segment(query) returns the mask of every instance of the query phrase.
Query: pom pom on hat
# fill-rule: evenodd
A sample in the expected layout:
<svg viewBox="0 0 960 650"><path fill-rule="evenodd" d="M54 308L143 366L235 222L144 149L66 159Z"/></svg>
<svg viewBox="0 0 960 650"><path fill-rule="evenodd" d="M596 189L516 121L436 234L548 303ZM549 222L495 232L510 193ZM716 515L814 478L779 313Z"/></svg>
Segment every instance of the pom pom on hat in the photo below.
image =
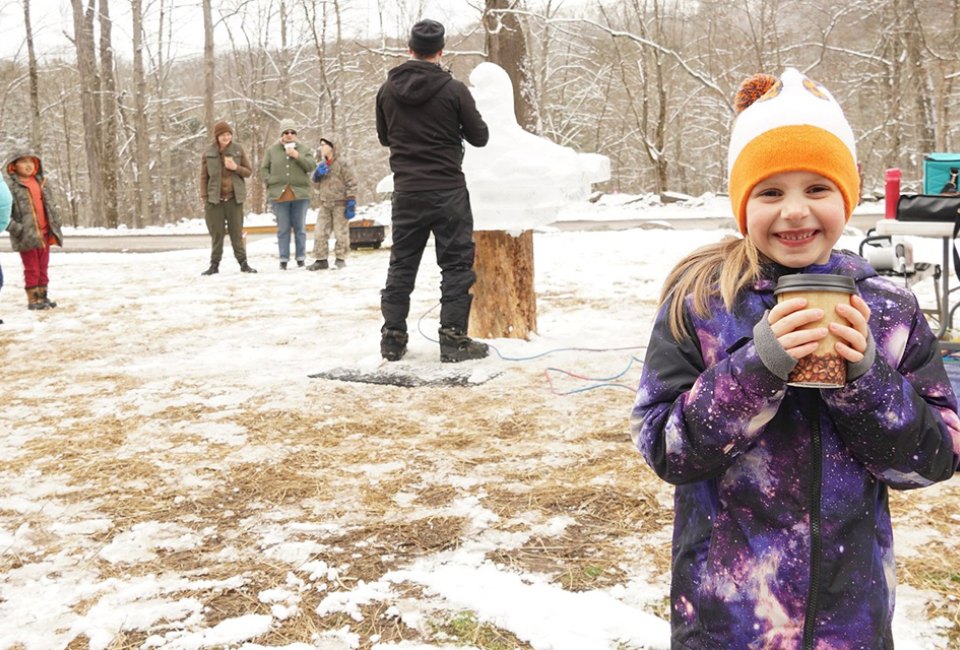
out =
<svg viewBox="0 0 960 650"><path fill-rule="evenodd" d="M216 140L219 136L224 133L228 133L233 134L233 130L228 123L224 121L219 121L221 122L216 123L213 129L213 133Z"/></svg>
<svg viewBox="0 0 960 650"><path fill-rule="evenodd" d="M444 45L445 27L440 23L430 19L425 19L418 22L412 27L408 43L409 49L418 54L425 55L432 55L443 49Z"/></svg>
<svg viewBox="0 0 960 650"><path fill-rule="evenodd" d="M789 67L778 80L766 75L755 75L742 84L736 96L737 115L731 135L728 159L730 200L741 232L747 234L746 205L751 192L760 181L780 173L796 171L808 171L824 176L838 186L844 200L848 220L859 200L860 182L856 161L855 137L839 105L826 88Z"/></svg>
<svg viewBox="0 0 960 650"><path fill-rule="evenodd" d="M764 74L756 74L745 80L741 84L735 97L735 108L738 115L742 112L762 96L775 86L778 80L775 76Z"/></svg>

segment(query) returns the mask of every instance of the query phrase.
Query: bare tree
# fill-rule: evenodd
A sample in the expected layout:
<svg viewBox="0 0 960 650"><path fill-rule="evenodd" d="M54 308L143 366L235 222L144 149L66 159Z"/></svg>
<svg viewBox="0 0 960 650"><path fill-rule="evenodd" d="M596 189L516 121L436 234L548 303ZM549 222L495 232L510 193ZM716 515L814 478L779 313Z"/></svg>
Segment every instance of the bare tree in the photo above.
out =
<svg viewBox="0 0 960 650"><path fill-rule="evenodd" d="M527 62L516 68L517 110L520 120L560 144L610 156L613 178L601 188L632 192L677 190L692 194L725 190L727 137L734 114L730 103L740 81L757 72L777 73L790 64L827 85L840 100L854 128L867 191L879 187L883 168L901 167L907 188L918 187L924 152L958 147L960 122L954 118L960 104L960 1L870 0L836 4L835 0L748 0L732 3L727 0L593 0L589 3L554 0L482 0L472 26L449 20L445 64L461 78L489 52L508 70L518 56ZM196 21L206 8L209 44L194 56L175 56L176 18L183 10L171 0L133 0L132 62L110 48L110 5L96 0L71 0L76 63L44 57L29 22L36 20L36 0L20 0L24 19L24 48L0 66L0 124L20 124L58 173L77 225L164 223L198 214L194 164L182 164L184 151L199 151L213 120L229 118L256 163L281 118L299 120L305 141L315 144L320 134L334 137L361 177L360 202L375 199L374 182L388 172L387 155L371 128L372 99L389 68L405 59L408 27L425 14L424 0L376 0L380 29L367 39L348 30L360 21L366 5L345 0L287 0L272 5L235 0L196 5ZM228 49L218 54L212 47L213 30L225 24ZM38 116L52 117L64 133L40 129ZM248 205L258 211L259 179L252 180ZM534 104L535 123L524 117L524 98ZM116 191L117 218L111 217L112 190Z"/></svg>
<svg viewBox="0 0 960 650"><path fill-rule="evenodd" d="M132 22L133 70L134 124L135 160L134 171L136 206L133 217L133 224L135 228L142 226L151 212L151 182L149 170L149 136L146 106L147 90L142 51L144 46L143 31L143 17L142 0L131 0Z"/></svg>
<svg viewBox="0 0 960 650"><path fill-rule="evenodd" d="M30 15L30 0L23 0L24 23L28 57L29 92L30 98L30 120L31 146L36 152L40 153L42 149L40 122L39 91L38 69L34 46L33 34Z"/></svg>
<svg viewBox="0 0 960 650"><path fill-rule="evenodd" d="M77 55L77 65L80 78L83 121L91 219L92 225L104 225L103 201L102 160L100 129L100 115L99 104L97 100L100 87L100 80L97 72L93 36L93 0L85 11L80 0L71 0L74 26L74 43Z"/></svg>
<svg viewBox="0 0 960 650"><path fill-rule="evenodd" d="M77 173L72 158L74 130L69 120L68 93L66 89L67 81L61 76L59 91L59 105L61 113L63 136L63 145L62 150L65 156L62 167L61 177L65 179L65 193L67 197L67 205L71 224L75 227L80 226L80 213L79 208L81 191L76 180Z"/></svg>
<svg viewBox="0 0 960 650"><path fill-rule="evenodd" d="M157 106L155 114L156 135L158 143L158 161L157 170L160 223L168 223L174 219L171 193L173 175L172 152L170 147L166 146L167 138L167 131L169 127L167 89L170 74L169 37L172 32L171 19L172 13L167 3L171 0L160 0L157 25L157 36L153 66L153 93Z"/></svg>
<svg viewBox="0 0 960 650"><path fill-rule="evenodd" d="M340 124L340 108L343 92L342 84L344 73L343 44L340 0L327 1L320 0L318 10L318 0L301 0L301 4L306 14L311 39L313 43L321 86L317 106L317 122L334 137L346 145L347 134ZM333 53L328 50L331 37L333 41Z"/></svg>
<svg viewBox="0 0 960 650"><path fill-rule="evenodd" d="M524 129L535 133L539 131L539 122L535 97L535 88L531 73L531 66L527 51L525 35L519 16L515 11L520 3L519 0L486 0L484 19L486 31L486 45L488 59L505 69L514 87L514 106L518 122Z"/></svg>
<svg viewBox="0 0 960 650"><path fill-rule="evenodd" d="M915 113L917 117L918 144L922 151L933 151L935 146L935 120L933 103L934 97L928 75L925 70L926 48L924 40L925 36L915 0L900 0L901 4L898 12L903 18L901 34L903 39L907 65L906 78L912 84L915 106Z"/></svg>
<svg viewBox="0 0 960 650"><path fill-rule="evenodd" d="M102 127L99 132L102 138L101 149L103 211L107 227L115 228L119 225L118 204L118 152L117 147L119 124L117 89L111 36L112 30L109 7L109 0L99 0L100 52L101 75L102 81L101 93Z"/></svg>
<svg viewBox="0 0 960 650"><path fill-rule="evenodd" d="M202 0L202 4L204 31L204 52L203 56L204 66L204 123L208 133L212 133L215 120L214 96L215 92L215 73L214 40L211 0Z"/></svg>

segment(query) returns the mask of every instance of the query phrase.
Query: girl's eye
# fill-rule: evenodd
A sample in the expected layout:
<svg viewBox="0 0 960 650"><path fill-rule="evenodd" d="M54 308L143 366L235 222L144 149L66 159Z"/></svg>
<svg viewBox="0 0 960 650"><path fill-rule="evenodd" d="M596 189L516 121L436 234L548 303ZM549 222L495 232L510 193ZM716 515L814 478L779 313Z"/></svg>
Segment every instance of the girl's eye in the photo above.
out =
<svg viewBox="0 0 960 650"><path fill-rule="evenodd" d="M830 187L823 185L811 186L808 191L813 194L817 194L830 191Z"/></svg>
<svg viewBox="0 0 960 650"><path fill-rule="evenodd" d="M772 188L766 188L758 192L758 196L763 197L776 197L780 196L780 191L776 189Z"/></svg>

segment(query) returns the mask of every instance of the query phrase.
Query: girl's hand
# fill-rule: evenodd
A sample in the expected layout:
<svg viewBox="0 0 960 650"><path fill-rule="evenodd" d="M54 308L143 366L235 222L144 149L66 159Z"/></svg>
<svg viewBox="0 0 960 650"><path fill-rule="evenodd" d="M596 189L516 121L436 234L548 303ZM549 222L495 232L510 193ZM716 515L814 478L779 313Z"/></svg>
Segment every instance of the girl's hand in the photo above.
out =
<svg viewBox="0 0 960 650"><path fill-rule="evenodd" d="M856 363L862 360L867 347L868 328L867 323L870 317L870 308L859 295L852 295L850 304L839 304L836 308L837 315L849 322L849 326L836 323L831 323L829 327L832 334L841 340L834 345L838 354L849 362Z"/></svg>
<svg viewBox="0 0 960 650"><path fill-rule="evenodd" d="M806 308L808 302L803 298L793 298L779 303L769 312L768 321L775 336L785 351L793 358L798 360L812 353L816 350L820 340L827 336L828 332L827 328L821 327L806 329L798 329L804 326L819 320L825 315L821 308Z"/></svg>

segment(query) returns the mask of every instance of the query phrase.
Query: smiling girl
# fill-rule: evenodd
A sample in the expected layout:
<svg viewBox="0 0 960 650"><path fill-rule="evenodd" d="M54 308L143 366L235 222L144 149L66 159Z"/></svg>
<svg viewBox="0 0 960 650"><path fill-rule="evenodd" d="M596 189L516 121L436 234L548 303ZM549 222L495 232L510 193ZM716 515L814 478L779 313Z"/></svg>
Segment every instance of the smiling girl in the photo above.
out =
<svg viewBox="0 0 960 650"><path fill-rule="evenodd" d="M912 293L879 277L861 257L833 249L860 195L853 132L830 92L790 68L778 79L760 74L740 86L729 157L731 202L742 236L699 249L678 264L665 282L631 419L631 435L650 466L663 479L676 486L671 598L672 649L730 648L892 650L895 573L888 490L923 487L952 477L960 457L960 428L956 400L942 364L937 343ZM853 277L858 294L836 309L842 323L802 330L825 314L799 297L778 304L773 292L780 277L798 272ZM847 362L847 383L840 388L804 388L787 385L788 374L829 333L837 337L836 352Z"/></svg>

